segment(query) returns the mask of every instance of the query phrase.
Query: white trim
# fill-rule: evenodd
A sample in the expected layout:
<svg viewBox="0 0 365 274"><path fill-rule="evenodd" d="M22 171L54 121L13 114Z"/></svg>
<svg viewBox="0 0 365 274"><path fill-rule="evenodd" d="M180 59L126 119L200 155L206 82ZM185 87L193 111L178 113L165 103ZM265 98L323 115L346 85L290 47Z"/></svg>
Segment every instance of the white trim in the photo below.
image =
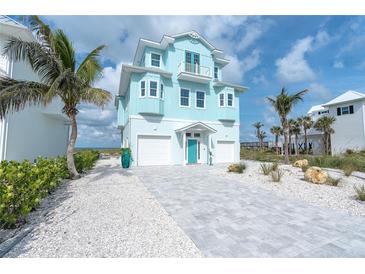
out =
<svg viewBox="0 0 365 274"><path fill-rule="evenodd" d="M157 80L149 80L148 83L149 81L148 92L148 97L153 98L157 98L158 100L159 96L159 81ZM151 96L150 92L151 82L155 82L157 83L156 86L156 96Z"/></svg>
<svg viewBox="0 0 365 274"><path fill-rule="evenodd" d="M151 50L150 55L150 65L149 63L150 67L162 68L160 67L162 67L161 65L162 61L162 57L161 53L153 52ZM158 55L160 56L159 61L159 66L156 66L152 65L152 54Z"/></svg>
<svg viewBox="0 0 365 274"><path fill-rule="evenodd" d="M234 93L229 91L227 91L226 94L226 98L227 104L226 102L226 107L232 108L236 107L234 105L235 102L234 101ZM233 95L232 96L232 106L229 106L228 101L229 100L228 97L229 94Z"/></svg>
<svg viewBox="0 0 365 274"><path fill-rule="evenodd" d="M184 108L190 108L191 106L191 89L182 87L180 87L179 92L179 107ZM181 104L181 91L182 89L190 91L189 92L189 96L188 100L189 98L188 102L189 102L188 106L182 105Z"/></svg>
<svg viewBox="0 0 365 274"><path fill-rule="evenodd" d="M202 110L206 109L206 91L200 90L195 90L195 108L198 109L202 109ZM198 100L197 95L198 92L200 92L204 93L204 107L198 107L197 104Z"/></svg>
<svg viewBox="0 0 365 274"><path fill-rule="evenodd" d="M148 89L146 84L146 80L141 80L139 83L139 98L144 98L148 95L147 94ZM143 96L141 95L142 91L141 83L144 82L145 84L145 88L144 86L145 91L145 95Z"/></svg>
<svg viewBox="0 0 365 274"><path fill-rule="evenodd" d="M165 117L161 118L155 120L161 122L175 122L192 123L197 123L197 120L189 120L181 119L163 118ZM206 121L200 120L198 121L209 125L221 125L224 123L217 121L218 122L212 121ZM143 116L139 115L129 115L129 118L132 119L141 120L145 120L145 118ZM233 123L233 126L240 126L240 123Z"/></svg>
<svg viewBox="0 0 365 274"><path fill-rule="evenodd" d="M226 101L225 96L226 98L226 94L223 90L222 92L218 93L218 107L225 107ZM221 101L220 96L221 95L223 95L223 105L220 104L220 99Z"/></svg>

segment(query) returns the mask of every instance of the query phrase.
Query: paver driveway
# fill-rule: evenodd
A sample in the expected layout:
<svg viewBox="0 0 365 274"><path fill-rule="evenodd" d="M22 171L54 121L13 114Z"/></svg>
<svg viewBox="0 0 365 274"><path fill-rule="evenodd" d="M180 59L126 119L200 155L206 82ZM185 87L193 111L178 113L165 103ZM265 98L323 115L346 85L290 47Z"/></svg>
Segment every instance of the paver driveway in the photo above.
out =
<svg viewBox="0 0 365 274"><path fill-rule="evenodd" d="M350 216L338 211L318 207L301 202L282 198L264 189L248 187L242 183L219 176L217 171L225 166L205 166L141 167L133 168L133 173L137 175L147 188L158 200L203 253L207 257L365 257L365 218Z"/></svg>

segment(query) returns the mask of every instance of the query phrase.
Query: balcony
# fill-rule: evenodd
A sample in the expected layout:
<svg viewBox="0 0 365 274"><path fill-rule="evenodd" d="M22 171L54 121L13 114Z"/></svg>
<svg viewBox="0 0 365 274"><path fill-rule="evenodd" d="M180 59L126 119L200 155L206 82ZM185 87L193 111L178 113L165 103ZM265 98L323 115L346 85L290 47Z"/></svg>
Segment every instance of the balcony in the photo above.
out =
<svg viewBox="0 0 365 274"><path fill-rule="evenodd" d="M164 101L158 98L144 97L146 98L140 98L138 102L138 113L141 114L156 115L160 116L164 115Z"/></svg>
<svg viewBox="0 0 365 274"><path fill-rule="evenodd" d="M218 107L217 110L218 120L225 121L230 121L232 122L236 120L237 113L236 112L236 108L228 107Z"/></svg>
<svg viewBox="0 0 365 274"><path fill-rule="evenodd" d="M178 74L177 79L180 80L190 81L194 82L203 83L207 83L212 80L211 69L208 67L202 66L197 64L193 64L184 62L181 62L178 66Z"/></svg>

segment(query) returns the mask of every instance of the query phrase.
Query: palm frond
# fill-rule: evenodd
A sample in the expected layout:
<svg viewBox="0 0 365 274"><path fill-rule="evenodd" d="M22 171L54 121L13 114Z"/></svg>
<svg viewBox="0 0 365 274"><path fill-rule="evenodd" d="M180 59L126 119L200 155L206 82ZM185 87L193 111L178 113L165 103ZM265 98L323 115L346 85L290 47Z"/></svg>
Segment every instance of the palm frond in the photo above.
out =
<svg viewBox="0 0 365 274"><path fill-rule="evenodd" d="M11 37L7 42L4 48L4 53L10 56L13 60L18 61L23 61L30 64L34 72L38 74L44 83L51 83L60 73L61 69L58 61L56 56L46 50L40 44L36 42L32 42L24 41L20 39L15 37Z"/></svg>
<svg viewBox="0 0 365 274"><path fill-rule="evenodd" d="M62 30L56 30L54 34L54 36L55 50L59 57L65 69L70 69L73 71L75 71L76 60L76 56L75 51L71 42L66 35Z"/></svg>
<svg viewBox="0 0 365 274"><path fill-rule="evenodd" d="M47 92L48 88L46 85L37 82L29 81L20 81L16 80L6 77L0 76L0 119L3 119L7 114L11 112L15 112L24 109L28 105L36 105L44 102L43 99L44 94Z"/></svg>
<svg viewBox="0 0 365 274"><path fill-rule="evenodd" d="M100 56L100 52L105 48L105 45L101 45L93 50L88 55L81 63L77 70L77 75L88 83L90 84L100 77L101 77L102 67L98 60L96 59Z"/></svg>
<svg viewBox="0 0 365 274"><path fill-rule="evenodd" d="M105 90L98 88L85 88L81 94L81 101L87 103L91 103L96 105L100 107L104 107L105 106L110 102L112 98L112 94L109 92Z"/></svg>
<svg viewBox="0 0 365 274"><path fill-rule="evenodd" d="M34 16L29 16L29 22L31 31L35 34L38 41L40 43L48 48L53 48L54 44L53 34L51 28L40 19L39 16L33 15Z"/></svg>

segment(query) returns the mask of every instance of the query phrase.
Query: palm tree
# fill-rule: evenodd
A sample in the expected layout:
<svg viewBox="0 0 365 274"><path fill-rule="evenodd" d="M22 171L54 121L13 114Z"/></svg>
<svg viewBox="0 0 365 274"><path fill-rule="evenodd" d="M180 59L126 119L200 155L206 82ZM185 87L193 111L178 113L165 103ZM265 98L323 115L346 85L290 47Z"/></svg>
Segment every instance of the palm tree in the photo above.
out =
<svg viewBox="0 0 365 274"><path fill-rule="evenodd" d="M289 155L293 154L292 153L292 140L293 130L296 126L296 120L292 119L290 119L288 120L289 132Z"/></svg>
<svg viewBox="0 0 365 274"><path fill-rule="evenodd" d="M291 130L293 135L295 136L295 155L298 155L298 137L301 133L301 127L298 121L294 121L293 125Z"/></svg>
<svg viewBox="0 0 365 274"><path fill-rule="evenodd" d="M330 154L330 137L334 132L334 128L333 130L332 125L336 120L336 118L332 116L323 116L316 121L314 125L314 128L323 132L323 141L325 150L325 154L328 155Z"/></svg>
<svg viewBox="0 0 365 274"><path fill-rule="evenodd" d="M288 123L287 116L291 111L294 105L300 101L302 101L304 96L308 91L307 89L303 90L292 95L289 95L285 88L282 88L281 93L274 97L275 98L267 97L267 99L269 102L275 109L278 113L283 130L284 136L284 144L285 164L289 164L288 140L289 134L289 127Z"/></svg>
<svg viewBox="0 0 365 274"><path fill-rule="evenodd" d="M282 128L279 126L272 126L270 130L271 134L273 134L275 137L275 142L276 152L278 156L279 154L279 149L278 145L279 137L282 133Z"/></svg>
<svg viewBox="0 0 365 274"><path fill-rule="evenodd" d="M258 135L259 141L260 141L260 145L261 149L263 148L263 144L264 140L267 136L265 131L260 131Z"/></svg>
<svg viewBox="0 0 365 274"><path fill-rule="evenodd" d="M24 109L28 105L48 105L55 97L60 98L63 102L63 112L69 118L71 126L71 132L67 149L67 163L71 178L75 179L80 177L75 167L73 154L77 136L77 124L76 117L80 103L91 103L101 107L105 106L111 99L112 95L108 91L101 89L92 87L95 80L101 77L102 67L98 60L100 53L103 49L104 45L99 46L90 52L79 64L76 60L76 53L71 42L62 30L58 29L53 31L49 26L44 23L36 15L29 18L30 26L35 39L32 41L24 41L15 37L11 37L5 46L5 54L15 61L23 61L28 62L35 73L38 74L41 80L37 82L25 80L15 80L4 76L0 76L0 118L4 118L8 113Z"/></svg>
<svg viewBox="0 0 365 274"><path fill-rule="evenodd" d="M265 126L260 122L257 122L252 125L256 128L256 137L257 137L259 141L259 145L261 149L262 148L262 144L259 136L260 135L260 131L261 127Z"/></svg>
<svg viewBox="0 0 365 274"><path fill-rule="evenodd" d="M312 127L314 123L311 117L309 116L302 116L298 118L298 121L302 128L303 128L304 136L305 149L305 153L308 154L308 142L307 131Z"/></svg>

